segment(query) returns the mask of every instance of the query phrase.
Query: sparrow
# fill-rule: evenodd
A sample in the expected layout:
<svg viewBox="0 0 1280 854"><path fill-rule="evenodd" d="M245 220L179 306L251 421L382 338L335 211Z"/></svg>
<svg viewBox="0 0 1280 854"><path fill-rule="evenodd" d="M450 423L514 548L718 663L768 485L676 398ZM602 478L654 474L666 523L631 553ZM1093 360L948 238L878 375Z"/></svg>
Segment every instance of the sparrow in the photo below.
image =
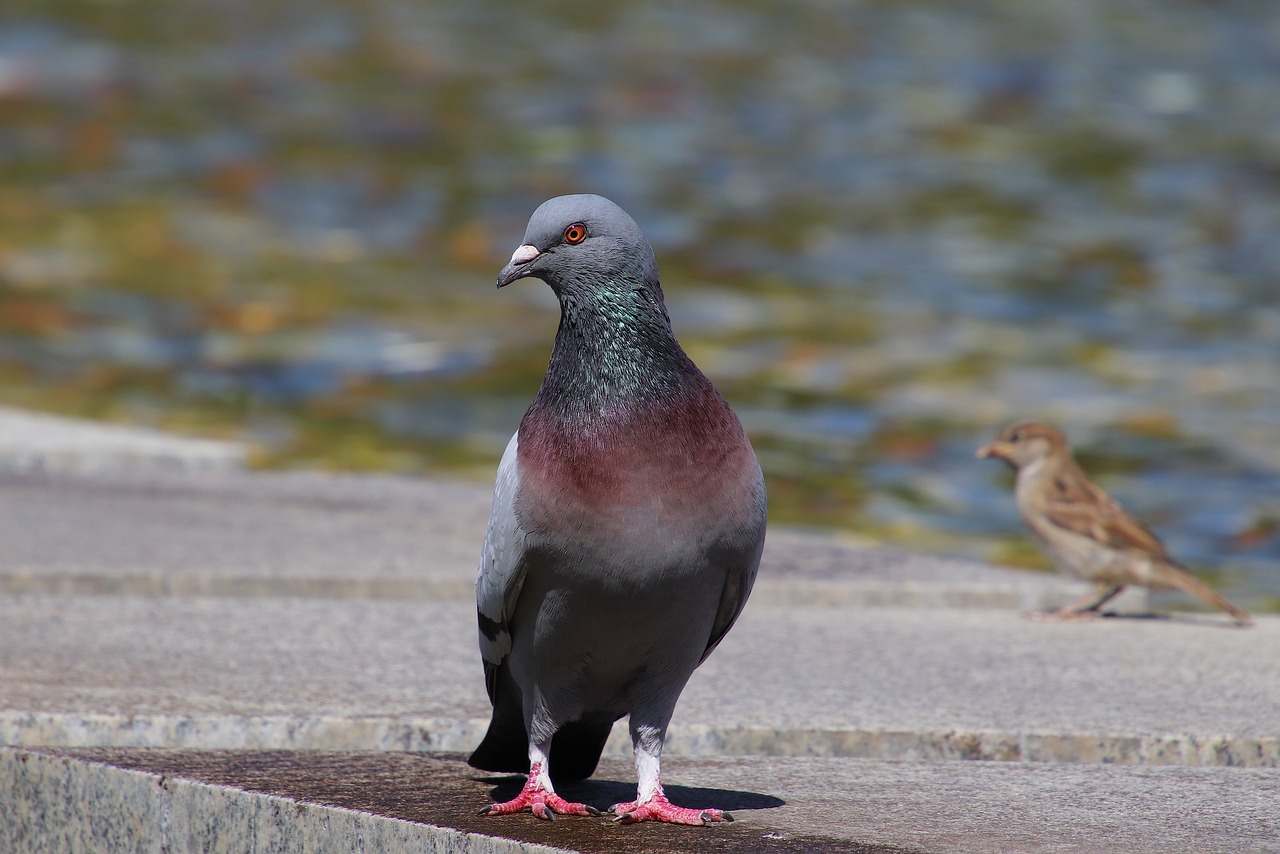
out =
<svg viewBox="0 0 1280 854"><path fill-rule="evenodd" d="M1089 480L1074 459L1064 433L1049 425L1037 422L1021 422L1003 429L993 441L979 448L976 457L1001 459L1016 471L1015 496L1019 512L1040 547L1063 573L1095 583L1096 589L1084 598L1038 617L1050 619L1070 619L1098 615L1102 606L1131 584L1154 589L1179 589L1229 614L1243 627L1252 624L1249 614L1195 578L1187 568L1173 559L1153 532Z"/></svg>
<svg viewBox="0 0 1280 854"><path fill-rule="evenodd" d="M677 342L663 298L655 256L634 220L613 202L593 194L549 199L532 214L523 240L497 278L499 289L527 276L543 280L558 297L561 317L544 380L501 459L476 584L480 649L493 713L487 733L468 761L476 768L529 774L518 797L483 809L489 816L530 810L536 817L600 814L594 807L561 799L552 783L592 775L614 722L628 715L638 781L637 799L610 808L623 824L648 820L686 824L733 820L721 809L691 809L668 802L660 781L660 758L669 722L687 680L727 634L747 602L759 565L766 528L766 491L759 464L738 417Z"/></svg>

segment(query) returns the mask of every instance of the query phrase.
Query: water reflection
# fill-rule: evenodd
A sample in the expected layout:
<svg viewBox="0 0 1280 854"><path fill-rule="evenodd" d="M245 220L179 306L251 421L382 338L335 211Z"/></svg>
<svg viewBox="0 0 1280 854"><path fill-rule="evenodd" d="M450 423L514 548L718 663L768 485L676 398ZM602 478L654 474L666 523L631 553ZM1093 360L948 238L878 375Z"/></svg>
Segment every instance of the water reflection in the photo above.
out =
<svg viewBox="0 0 1280 854"><path fill-rule="evenodd" d="M1065 426L1101 483L1165 534L1176 554L1218 575L1232 597L1257 608L1280 594L1280 154L1279 11L1271 4L1071 3L848 4L755 2L719 6L538 0L516 16L499 3L226 3L8 5L0 18L0 399L13 403L244 437L260 443L262 464L367 467L487 476L546 366L555 306L537 282L495 293L491 282L537 203L553 193L590 190L613 196L638 218L659 254L677 332L742 412L766 466L777 521L846 528L900 544L1032 563L1002 472L971 457L998 425L1018 417L1042 417Z"/></svg>

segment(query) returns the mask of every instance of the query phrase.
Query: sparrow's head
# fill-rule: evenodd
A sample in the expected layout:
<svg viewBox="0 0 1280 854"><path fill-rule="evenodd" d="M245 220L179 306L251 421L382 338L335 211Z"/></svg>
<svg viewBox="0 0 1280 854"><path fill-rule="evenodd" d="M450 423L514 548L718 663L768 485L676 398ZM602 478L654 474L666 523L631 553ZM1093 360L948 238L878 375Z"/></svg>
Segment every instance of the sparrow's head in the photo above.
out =
<svg viewBox="0 0 1280 854"><path fill-rule="evenodd" d="M1014 468L1019 469L1058 453L1066 453L1069 445L1064 434L1056 428L1042 422L1019 422L1003 429L994 440L978 449L976 456L980 458L996 458L1004 461Z"/></svg>

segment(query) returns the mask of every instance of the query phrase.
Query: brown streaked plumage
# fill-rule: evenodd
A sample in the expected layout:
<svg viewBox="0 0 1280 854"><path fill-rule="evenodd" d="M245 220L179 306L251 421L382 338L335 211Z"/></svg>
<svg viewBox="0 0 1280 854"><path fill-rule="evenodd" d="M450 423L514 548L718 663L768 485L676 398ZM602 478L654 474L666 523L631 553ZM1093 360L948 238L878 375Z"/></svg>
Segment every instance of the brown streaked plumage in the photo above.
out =
<svg viewBox="0 0 1280 854"><path fill-rule="evenodd" d="M1172 558L1161 541L1143 523L1128 513L1089 479L1075 461L1064 433L1041 422L1021 422L1003 429L994 440L977 450L977 457L1001 459L1017 471L1015 493L1018 509L1038 544L1062 572L1095 583L1095 592L1043 617L1065 619L1096 615L1104 604L1130 585L1182 590L1231 615L1241 625L1251 625L1250 615L1195 578L1191 572Z"/></svg>

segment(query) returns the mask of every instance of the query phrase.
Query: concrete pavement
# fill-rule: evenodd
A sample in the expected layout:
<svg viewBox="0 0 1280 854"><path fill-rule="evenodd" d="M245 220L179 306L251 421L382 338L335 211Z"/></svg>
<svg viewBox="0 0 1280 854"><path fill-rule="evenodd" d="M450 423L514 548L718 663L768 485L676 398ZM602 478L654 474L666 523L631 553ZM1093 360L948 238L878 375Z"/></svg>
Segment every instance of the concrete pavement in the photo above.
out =
<svg viewBox="0 0 1280 854"><path fill-rule="evenodd" d="M689 682L670 732L669 755L863 756L888 759L949 758L1280 767L1280 621L1267 619L1251 630L1229 628L1209 618L1103 620L1095 625L1033 623L1008 610L796 606L762 601L749 606L733 632ZM223 748L468 750L484 732L488 711L475 644L472 610L466 602L207 597L40 596L0 598L1 742L14 744ZM613 755L629 755L623 726L617 727Z"/></svg>
<svg viewBox="0 0 1280 854"><path fill-rule="evenodd" d="M540 850L527 845L564 846L571 850L874 850L1280 850L1280 618L1264 616L1246 631L1207 611L1047 625L1022 619L1021 611L1066 601L1080 589L1057 578L865 547L834 538L771 530L759 584L739 624L690 682L673 721L664 777L689 805L729 797L742 822L703 830L627 828L563 821L552 831L526 816L478 823L471 814L507 782L472 773L453 754L476 744L488 716L475 643L471 583L490 498L488 486L398 478L243 472L233 466L149 466L81 445L75 467L0 465L0 744L0 820L22 840L53 839L51 850L78 850L115 827L122 850L186 850L254 828L257 850L351 850L350 838L365 840L365 850ZM605 768L583 797L620 799L634 779L619 726ZM366 774L365 794L384 793L384 802L337 800L324 781ZM78 802L90 836L59 835L69 798ZM405 764L420 763L416 784L400 783ZM205 830L175 831L179 814ZM1140 595L1127 608L1146 611Z"/></svg>

